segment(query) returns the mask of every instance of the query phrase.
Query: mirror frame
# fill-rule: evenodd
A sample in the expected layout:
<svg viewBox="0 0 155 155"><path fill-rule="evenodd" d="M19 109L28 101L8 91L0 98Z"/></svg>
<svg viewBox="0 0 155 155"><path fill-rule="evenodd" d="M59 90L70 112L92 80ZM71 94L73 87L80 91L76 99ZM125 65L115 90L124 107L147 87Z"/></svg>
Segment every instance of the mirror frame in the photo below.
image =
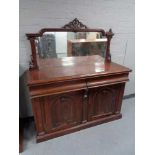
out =
<svg viewBox="0 0 155 155"><path fill-rule="evenodd" d="M38 63L37 61L37 57L35 44L35 40L38 36L39 37L43 36L43 33L48 32L79 32L101 32L103 36L105 36L107 39L107 45L106 52L105 61L111 62L110 45L111 40L114 34L112 31L112 29L108 29L110 30L106 32L102 29L91 29L89 28L81 22L76 18L74 20L65 25L61 28L45 28L41 29L38 33L28 33L26 34L27 38L30 42L31 48L31 60L29 66L29 70L34 69L39 69Z"/></svg>

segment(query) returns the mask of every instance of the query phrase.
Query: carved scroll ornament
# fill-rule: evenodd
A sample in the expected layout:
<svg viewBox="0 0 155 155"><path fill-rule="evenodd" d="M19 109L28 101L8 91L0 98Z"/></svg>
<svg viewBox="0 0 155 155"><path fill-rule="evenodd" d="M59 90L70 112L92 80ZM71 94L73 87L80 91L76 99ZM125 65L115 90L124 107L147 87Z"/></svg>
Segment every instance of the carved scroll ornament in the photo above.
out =
<svg viewBox="0 0 155 155"><path fill-rule="evenodd" d="M81 22L76 18L75 19L62 27L62 28L69 29L75 29L73 30L78 29L87 29L88 27Z"/></svg>

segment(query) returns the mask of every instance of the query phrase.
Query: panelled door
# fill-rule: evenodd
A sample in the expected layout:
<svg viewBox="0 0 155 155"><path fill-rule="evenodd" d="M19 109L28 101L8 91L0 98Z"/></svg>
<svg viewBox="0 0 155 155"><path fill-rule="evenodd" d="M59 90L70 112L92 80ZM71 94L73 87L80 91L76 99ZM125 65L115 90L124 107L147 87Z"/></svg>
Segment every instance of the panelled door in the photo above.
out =
<svg viewBox="0 0 155 155"><path fill-rule="evenodd" d="M83 102L84 90L79 90L81 91L72 92L56 95L54 95L43 97L42 98L43 101L42 106L44 113L44 119L43 124L45 131L45 132L49 132L57 130L59 130L67 128L78 125L78 124L82 123L83 106Z"/></svg>
<svg viewBox="0 0 155 155"><path fill-rule="evenodd" d="M117 84L115 85L107 86L103 86L95 88L89 88L88 94L89 98L88 105L88 119L89 121L97 119L104 117L108 115L111 115L120 111L120 107L122 95L124 93L122 93L124 89L124 84Z"/></svg>

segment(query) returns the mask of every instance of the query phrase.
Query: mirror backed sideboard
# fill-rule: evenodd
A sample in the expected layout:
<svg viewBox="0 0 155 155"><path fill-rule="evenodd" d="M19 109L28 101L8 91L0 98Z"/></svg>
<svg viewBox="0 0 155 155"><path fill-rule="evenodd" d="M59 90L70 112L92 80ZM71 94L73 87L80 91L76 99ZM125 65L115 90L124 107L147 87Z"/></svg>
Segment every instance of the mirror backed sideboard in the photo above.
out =
<svg viewBox="0 0 155 155"><path fill-rule="evenodd" d="M121 108L125 85L128 80L128 76L131 71L130 69L121 65L111 62L110 46L112 38L114 34L111 29L106 32L102 29L90 29L76 18L74 20L65 25L61 28L43 28L37 33L27 33L26 35L31 45L31 52L32 52L29 70L26 73L28 89L31 100L37 134L37 142L39 142L60 136L103 123L112 121L121 118Z"/></svg>

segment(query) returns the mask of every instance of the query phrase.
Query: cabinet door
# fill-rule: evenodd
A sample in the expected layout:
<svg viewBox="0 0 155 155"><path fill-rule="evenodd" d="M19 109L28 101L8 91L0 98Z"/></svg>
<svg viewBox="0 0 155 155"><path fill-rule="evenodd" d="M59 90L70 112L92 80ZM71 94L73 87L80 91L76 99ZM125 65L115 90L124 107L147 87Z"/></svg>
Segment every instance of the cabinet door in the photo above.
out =
<svg viewBox="0 0 155 155"><path fill-rule="evenodd" d="M59 130L74 126L80 124L82 121L82 114L83 96L84 92L82 91L78 91L76 92L72 92L63 94L48 96L42 98L43 102L44 114L44 126L45 132L47 132L53 130Z"/></svg>
<svg viewBox="0 0 155 155"><path fill-rule="evenodd" d="M88 106L89 104L88 115L88 120L93 120L104 117L108 115L111 115L116 113L120 113L121 106L124 89L124 84L115 84L117 85L105 86L94 88L89 89L89 101Z"/></svg>

